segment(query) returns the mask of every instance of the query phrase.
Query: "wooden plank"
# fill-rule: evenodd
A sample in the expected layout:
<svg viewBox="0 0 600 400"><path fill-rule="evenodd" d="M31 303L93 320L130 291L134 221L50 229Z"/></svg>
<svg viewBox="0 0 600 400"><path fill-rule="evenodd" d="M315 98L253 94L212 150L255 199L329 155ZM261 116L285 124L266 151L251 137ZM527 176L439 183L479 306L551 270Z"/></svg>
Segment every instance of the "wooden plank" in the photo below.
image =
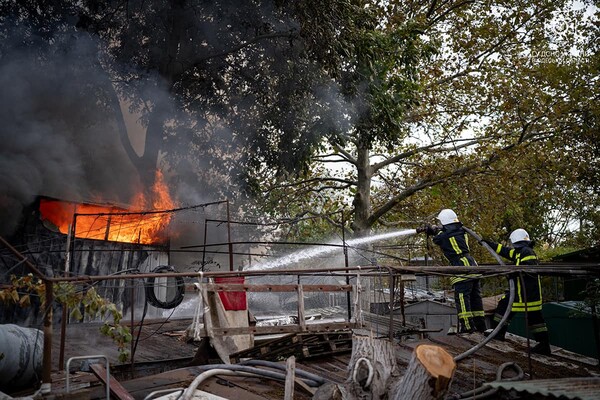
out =
<svg viewBox="0 0 600 400"><path fill-rule="evenodd" d="M135 400L135 398L114 378L110 375L109 377L110 391L113 396L120 400ZM100 364L93 364L89 367L91 367L92 371L105 386L107 385L106 378L106 369Z"/></svg>
<svg viewBox="0 0 600 400"><path fill-rule="evenodd" d="M289 335L266 343L262 345L235 353L229 357L236 362L243 358L276 359L293 355L300 359L335 354L352 350L352 332L345 332L339 335L331 334L331 335L316 333L302 333L293 335ZM337 344L332 346L332 341ZM331 336L336 336L336 338L331 338ZM339 336L344 336L340 340Z"/></svg>
<svg viewBox="0 0 600 400"><path fill-rule="evenodd" d="M252 333L260 335L261 334L290 333L299 333L303 331L299 325L287 325L283 326L241 327L223 328L213 327L210 332L214 335L240 335ZM345 322L313 324L306 325L306 332L313 332L334 331L351 329L357 327L357 324Z"/></svg>
<svg viewBox="0 0 600 400"><path fill-rule="evenodd" d="M283 285L261 285L239 284L208 284L203 285L208 291L237 292L241 291L252 292L296 292L299 285L295 284ZM351 292L353 289L352 285L302 285L305 292Z"/></svg>
<svg viewBox="0 0 600 400"><path fill-rule="evenodd" d="M285 383L284 400L293 400L294 396L295 370L296 367L295 362L295 356L290 356L286 362L286 376Z"/></svg>

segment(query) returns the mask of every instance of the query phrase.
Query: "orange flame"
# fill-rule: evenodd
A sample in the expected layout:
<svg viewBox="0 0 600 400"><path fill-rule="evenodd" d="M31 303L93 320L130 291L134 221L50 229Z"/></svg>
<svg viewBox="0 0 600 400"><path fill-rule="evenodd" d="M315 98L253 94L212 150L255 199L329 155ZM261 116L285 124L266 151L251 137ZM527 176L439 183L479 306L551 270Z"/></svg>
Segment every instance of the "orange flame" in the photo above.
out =
<svg viewBox="0 0 600 400"><path fill-rule="evenodd" d="M167 238L167 229L172 216L172 212L160 212L166 210L171 210L175 208L175 203L171 198L161 172L157 171L155 182L153 186L151 198L147 199L143 193L138 193L132 200L132 208L128 210L118 207L75 203L56 200L40 199L40 211L42 219L51 223L63 234L68 234L71 224L75 221L75 237L82 238L146 244L164 243ZM75 219L73 214L77 214Z"/></svg>

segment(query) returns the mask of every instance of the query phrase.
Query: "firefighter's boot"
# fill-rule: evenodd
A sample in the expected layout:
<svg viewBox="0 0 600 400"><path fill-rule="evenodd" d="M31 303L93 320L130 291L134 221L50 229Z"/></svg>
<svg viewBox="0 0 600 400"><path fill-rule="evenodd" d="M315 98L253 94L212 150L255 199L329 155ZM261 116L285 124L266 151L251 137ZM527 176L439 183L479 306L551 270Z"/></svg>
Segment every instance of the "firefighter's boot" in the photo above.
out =
<svg viewBox="0 0 600 400"><path fill-rule="evenodd" d="M492 339L495 340L501 341L505 341L505 337L508 327L506 323ZM498 325L498 321L494 320L493 320L491 326L492 324L492 329L488 329L484 332L484 336L488 337Z"/></svg>
<svg viewBox="0 0 600 400"><path fill-rule="evenodd" d="M475 331L472 318L465 318L467 319L460 318L459 321L459 328L458 333L461 334L469 334L474 332Z"/></svg>
<svg viewBox="0 0 600 400"><path fill-rule="evenodd" d="M534 339L539 343L531 349L531 353L545 355L551 355L551 350L549 340L549 335L547 331L539 332L534 333Z"/></svg>
<svg viewBox="0 0 600 400"><path fill-rule="evenodd" d="M479 316L473 318L473 321L475 328L476 331L483 333L485 332L487 327L486 328L485 318L483 317L479 317Z"/></svg>

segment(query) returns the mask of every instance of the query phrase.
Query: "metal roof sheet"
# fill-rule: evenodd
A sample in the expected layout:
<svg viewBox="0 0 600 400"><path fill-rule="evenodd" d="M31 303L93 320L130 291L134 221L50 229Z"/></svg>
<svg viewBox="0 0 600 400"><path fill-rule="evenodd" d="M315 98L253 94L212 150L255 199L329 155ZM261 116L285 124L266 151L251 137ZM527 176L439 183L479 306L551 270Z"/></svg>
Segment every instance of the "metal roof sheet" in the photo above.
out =
<svg viewBox="0 0 600 400"><path fill-rule="evenodd" d="M579 377L575 378L549 379L510 382L492 382L484 384L484 386L506 390L514 390L518 392L524 392L534 395L542 395L547 397L573 399L574 400L595 400L600 399L600 377Z"/></svg>

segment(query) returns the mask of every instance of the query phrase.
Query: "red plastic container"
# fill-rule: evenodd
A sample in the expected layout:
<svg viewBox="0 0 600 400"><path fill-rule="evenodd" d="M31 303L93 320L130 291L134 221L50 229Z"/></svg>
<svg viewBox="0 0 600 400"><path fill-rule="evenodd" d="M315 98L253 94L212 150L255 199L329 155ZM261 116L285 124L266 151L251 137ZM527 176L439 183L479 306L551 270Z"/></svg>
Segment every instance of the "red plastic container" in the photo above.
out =
<svg viewBox="0 0 600 400"><path fill-rule="evenodd" d="M247 299L245 291L235 292L227 292L219 291L218 294L224 306L225 310L232 311L247 310ZM243 277L215 277L215 284L227 283L244 284L245 278Z"/></svg>

